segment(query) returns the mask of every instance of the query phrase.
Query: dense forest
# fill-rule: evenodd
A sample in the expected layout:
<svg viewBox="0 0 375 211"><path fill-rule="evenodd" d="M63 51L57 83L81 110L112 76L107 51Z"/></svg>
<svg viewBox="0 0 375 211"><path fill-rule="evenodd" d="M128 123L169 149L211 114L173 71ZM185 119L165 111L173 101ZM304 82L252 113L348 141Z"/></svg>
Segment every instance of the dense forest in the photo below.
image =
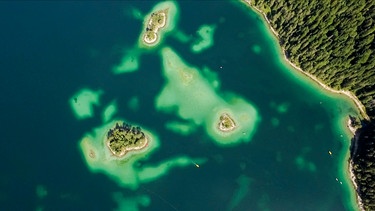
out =
<svg viewBox="0 0 375 211"><path fill-rule="evenodd" d="M289 60L305 71L312 74L329 86L338 90L348 90L355 94L365 107L370 120L362 120L363 127L357 131L352 141L351 154L351 160L358 187L357 192L361 198L364 210L375 210L375 154L374 150L375 140L375 22L375 1L357 0L247 0L245 1L263 12L278 35L279 42Z"/></svg>
<svg viewBox="0 0 375 211"><path fill-rule="evenodd" d="M365 210L375 210L375 141L375 124L365 124L359 131L358 129L356 136L353 140L351 154L353 168L353 172L356 176L356 182L358 186L358 192L365 206Z"/></svg>
<svg viewBox="0 0 375 211"><path fill-rule="evenodd" d="M366 108L367 113L370 117L375 118L375 42L374 38L375 34L375 1L357 0L253 0L250 2L265 13L272 26L278 32L281 47L284 49L287 56L291 61L302 69L314 75L331 87L340 90L348 90L354 93L360 100Z"/></svg>

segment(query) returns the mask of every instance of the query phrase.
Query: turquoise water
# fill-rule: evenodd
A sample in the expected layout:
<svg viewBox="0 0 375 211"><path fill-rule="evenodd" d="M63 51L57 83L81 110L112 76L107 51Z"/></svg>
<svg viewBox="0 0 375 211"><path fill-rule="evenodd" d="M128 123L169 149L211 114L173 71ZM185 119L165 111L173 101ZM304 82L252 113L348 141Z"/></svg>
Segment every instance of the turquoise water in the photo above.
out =
<svg viewBox="0 0 375 211"><path fill-rule="evenodd" d="M4 210L44 209L49 210L79 210L86 209L103 210L134 207L141 210L354 210L354 198L352 187L346 175L347 167L346 157L350 140L345 128L345 122L348 115L358 113L353 104L345 98L327 93L316 85L283 63L277 43L259 16L243 6L221 1L210 2L190 1L178 2L181 16L176 28L194 39L197 31L202 24L215 25L214 45L197 54L191 51L190 41L184 44L169 34L157 49L143 53L139 56L139 69L134 72L115 75L112 71L113 67L119 64L126 51L135 47L143 22L134 18L131 11L134 7L144 14L148 13L156 2L137 2L98 2L84 3L80 2L58 3L47 2L31 3L0 2L0 18L5 34L1 35L2 80L3 136L3 146L0 150L3 165L0 180L0 207ZM215 92L225 100L228 92L243 98L256 108L261 119L253 136L249 142L233 146L217 146L203 128L198 125L190 135L182 135L167 129L164 125L171 121L183 121L176 113L160 111L155 108L155 102L166 82L163 73L160 49L169 46L188 64L201 70L206 67L216 74L221 86ZM86 164L78 146L83 135L102 125L101 112L114 100L117 105L116 118L124 118L147 128L157 134L161 146L146 159L137 163L138 170L148 166L156 166L166 160L182 156L192 158L191 164L169 169L168 173L152 181L143 183L133 190L121 186L104 173L92 173ZM94 106L92 118L76 120L68 100L82 88L102 91L99 105ZM197 169L194 158L204 158ZM127 104L133 99L137 99L134 107Z"/></svg>

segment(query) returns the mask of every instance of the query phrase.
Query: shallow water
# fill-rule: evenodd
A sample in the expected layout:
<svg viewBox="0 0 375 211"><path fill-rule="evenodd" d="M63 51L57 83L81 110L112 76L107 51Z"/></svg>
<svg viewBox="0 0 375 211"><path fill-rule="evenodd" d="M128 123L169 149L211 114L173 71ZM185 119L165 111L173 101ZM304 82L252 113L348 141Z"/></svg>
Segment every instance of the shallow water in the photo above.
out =
<svg viewBox="0 0 375 211"><path fill-rule="evenodd" d="M237 146L224 147L215 145L202 127L198 127L193 134L186 136L174 133L164 127L167 122L181 120L177 115L156 110L155 101L166 82L162 74L162 61L158 50L142 53L138 72L115 75L110 70L120 62L125 50L132 48L138 41L143 22L132 17L130 8L136 8L145 14L155 5L151 1L136 2L86 3L80 2L0 3L0 22L5 33L1 34L2 93L2 119L3 145L0 149L0 155L3 162L0 177L0 208L7 210L44 208L48 210L64 210L87 209L108 210L120 206L118 201L125 203L126 199L115 200L113 194L117 193L124 198L145 197L151 200L137 207L143 210L353 210L353 196L350 183L346 177L346 156L350 139L346 133L344 122L347 115L358 113L353 104L342 97L328 93L284 64L276 42L259 16L250 10L224 1L206 2L179 2L180 18L176 28L193 37L202 24L215 24L214 45L198 54L191 52L189 44L183 44L169 35L160 46L170 46L189 64L201 69L205 66L217 73L221 85L217 92L222 97L228 92L241 96L255 106L262 119L251 141ZM168 174L152 182L142 184L136 191L121 187L104 174L95 174L90 171L83 159L78 144L83 134L102 124L101 113L114 99L118 104L117 116L142 125L157 133L161 146L146 160L138 165L152 165L177 156L203 157L208 160L198 168L194 165L171 169ZM95 107L93 118L77 121L67 101L81 88L103 91L100 105ZM136 96L140 107L130 109L127 105Z"/></svg>

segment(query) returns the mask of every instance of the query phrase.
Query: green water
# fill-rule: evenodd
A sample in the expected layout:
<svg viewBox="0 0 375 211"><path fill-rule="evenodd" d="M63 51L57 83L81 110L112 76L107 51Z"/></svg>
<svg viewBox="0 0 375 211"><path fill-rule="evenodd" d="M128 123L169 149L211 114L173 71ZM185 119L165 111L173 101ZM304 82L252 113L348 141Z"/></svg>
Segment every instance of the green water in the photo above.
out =
<svg viewBox="0 0 375 211"><path fill-rule="evenodd" d="M27 140L35 134L35 142L25 143L9 161L4 181L16 180L11 187L1 184L15 191L1 192L0 202L6 202L6 210L12 210L26 183L34 197L27 208L36 207L57 210L95 209L104 210L118 209L123 210L331 210L356 210L354 190L348 176L348 155L351 136L345 128L348 115L358 115L358 111L349 99L326 91L284 62L277 42L261 17L243 4L224 1L176 1L175 19L171 20L172 29L162 34L159 45L148 47L139 43L144 24L143 19L157 3L149 1L131 1L110 3L75 3L51 5L50 19L41 16L27 23L26 29L39 28L27 36L30 42L21 45L39 59L29 59L19 70L29 69L30 75L24 72L17 77L35 77L32 71L38 70L44 74L32 83L23 82L26 91L37 89L38 96L53 96L51 101L29 98L40 104L29 106L45 115L29 116L22 112L16 118L12 115L9 119L21 119L27 117L36 122L58 122L59 127L26 127L27 139L17 131L8 136ZM132 154L124 160L115 159L103 146L104 134L114 120L125 120L144 129L155 142L138 154ZM239 129L223 134L215 126L223 111L231 116ZM49 39L34 35L39 30L51 30L60 36ZM40 40L51 42L45 53L32 53L45 51L37 45ZM44 2L33 6L46 14ZM27 14L28 6L12 5ZM54 20L49 27L35 23ZM14 90L14 94L6 95L10 100L21 95ZM14 153L13 141L7 146ZM176 75L167 75L172 70L179 71ZM26 104L17 97L18 106ZM13 170L22 164L22 170ZM51 66L43 65L50 60ZM96 153L93 160L91 150ZM72 10L71 16L65 16Z"/></svg>
<svg viewBox="0 0 375 211"><path fill-rule="evenodd" d="M119 81L102 84L100 95L107 96L105 104L111 105L109 115L103 110L103 119L122 118L151 129L153 135L158 137L158 149L126 164L101 157L100 172L120 187L112 198L121 209L127 208L157 210L355 210L355 195L347 173L350 138L345 125L348 115L359 115L353 103L345 97L329 93L303 75L286 64L275 39L260 16L242 4L219 1L211 2L181 2L177 3L176 19L173 23L173 30L164 34L157 46L145 47L138 44L139 40L133 39L133 44L125 46L119 56L115 73ZM137 4L133 2L126 10L134 17L127 17L139 25L133 27L129 26L128 31L133 36L139 36L142 23L138 15L149 13L154 4L147 2ZM229 133L218 132L215 126L220 113L224 111L233 117L239 129ZM96 145L95 150L100 150L101 134L105 132L96 132L91 144ZM75 115L79 118L93 118L87 104L84 115ZM79 150L88 160L88 152L84 147ZM92 164L87 160L88 167L96 174ZM96 105L98 97L92 93L94 100ZM197 50L196 43L204 43ZM133 180L128 191L128 180ZM74 97L69 100L74 105ZM94 133L90 130L81 133ZM175 70L178 74L170 75ZM94 128L101 128L98 123ZM107 74L113 74L110 69Z"/></svg>

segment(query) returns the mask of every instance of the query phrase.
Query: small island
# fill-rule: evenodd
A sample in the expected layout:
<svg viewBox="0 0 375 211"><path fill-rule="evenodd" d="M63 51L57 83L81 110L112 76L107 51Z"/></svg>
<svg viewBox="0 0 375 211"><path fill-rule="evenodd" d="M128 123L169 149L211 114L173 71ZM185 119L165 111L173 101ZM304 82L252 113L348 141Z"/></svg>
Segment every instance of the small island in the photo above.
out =
<svg viewBox="0 0 375 211"><path fill-rule="evenodd" d="M150 12L144 18L143 24L143 28L139 38L138 47L148 49L153 48L160 44L160 43L167 34L175 29L176 23L178 20L178 7L175 1L164 1L159 3L152 8Z"/></svg>
<svg viewBox="0 0 375 211"><path fill-rule="evenodd" d="M81 140L79 146L85 161L91 171L95 173L103 173L123 187L129 188L136 191L141 184L148 183L168 174L171 169L178 167L182 167L195 165L192 160L200 165L206 162L206 158L191 158L187 156L179 156L167 159L151 164L138 165L140 160L144 161L148 160L149 156L159 147L160 142L157 136L145 127L132 125L127 120L119 119L104 124L85 134Z"/></svg>
<svg viewBox="0 0 375 211"><path fill-rule="evenodd" d="M106 145L112 153L114 155L118 157L123 157L127 152L136 150L140 150L147 146L148 140L144 133L142 131L140 127L135 127L122 121L122 123L116 122L115 126L108 131L106 137L105 141Z"/></svg>
<svg viewBox="0 0 375 211"><path fill-rule="evenodd" d="M143 40L145 44L152 45L157 43L159 37L158 32L161 28L165 27L167 19L167 14L169 9L168 8L166 9L157 11L152 13L147 22L147 26L143 36Z"/></svg>
<svg viewBox="0 0 375 211"><path fill-rule="evenodd" d="M230 114L224 113L220 116L218 126L218 129L222 132L228 132L232 131L236 128L236 124L234 120L228 115Z"/></svg>

